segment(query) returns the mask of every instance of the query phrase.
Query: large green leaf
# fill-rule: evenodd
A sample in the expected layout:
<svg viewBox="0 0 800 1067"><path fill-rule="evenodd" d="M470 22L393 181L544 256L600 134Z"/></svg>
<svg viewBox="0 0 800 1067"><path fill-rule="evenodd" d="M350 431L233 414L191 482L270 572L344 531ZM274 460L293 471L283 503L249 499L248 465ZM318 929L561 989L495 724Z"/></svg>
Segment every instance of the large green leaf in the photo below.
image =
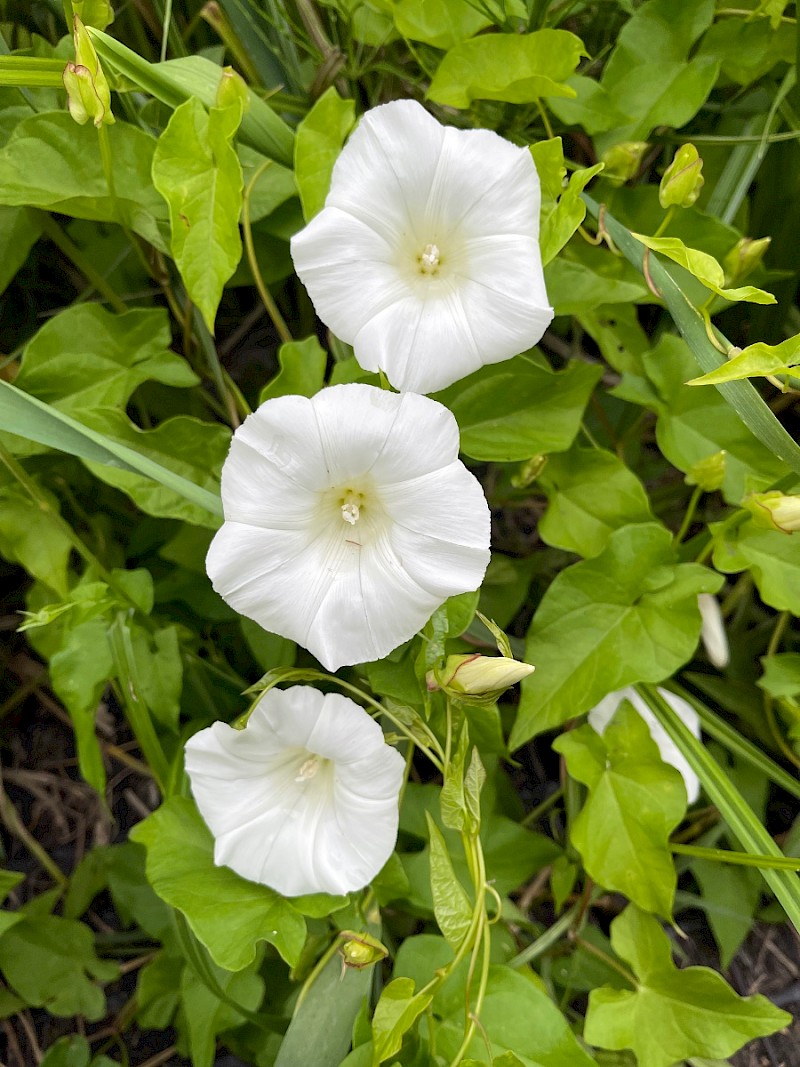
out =
<svg viewBox="0 0 800 1067"><path fill-rule="evenodd" d="M31 249L41 234L41 227L36 212L26 207L0 206L0 245L5 251L0 268L0 295L4 292L26 259Z"/></svg>
<svg viewBox="0 0 800 1067"><path fill-rule="evenodd" d="M605 987L591 991L584 1035L589 1044L612 1050L633 1049L640 1067L668 1067L690 1057L724 1058L732 1054L751 1039L773 1033L791 1022L791 1016L775 1007L763 996L739 997L718 973L704 967L676 968L670 959L670 943L657 920L631 905L611 924L611 939L615 953L632 965L637 981L635 990L622 990Z"/></svg>
<svg viewBox="0 0 800 1067"><path fill-rule="evenodd" d="M415 985L412 979L402 977L393 979L383 990L372 1019L373 1045L373 1067L377 1067L399 1051L402 1045L403 1035L411 1028L418 1017L427 1007L433 998L431 993L415 993Z"/></svg>
<svg viewBox="0 0 800 1067"><path fill-rule="evenodd" d="M577 553L586 558L598 555L604 549L613 530L625 525L648 522L653 518L645 489L637 477L612 453L601 450L574 447L567 452L550 456L536 484L548 495L549 507L537 525L540 535L547 544Z"/></svg>
<svg viewBox="0 0 800 1067"><path fill-rule="evenodd" d="M59 513L59 505L56 497L39 487L42 498L48 503L46 508L31 498L26 491L12 480L8 481L3 477L4 471L0 470L0 552L10 561L20 563L31 576L44 583L61 596L67 596L67 568L74 545L56 519Z"/></svg>
<svg viewBox="0 0 800 1067"><path fill-rule="evenodd" d="M147 847L147 878L161 899L184 914L191 928L219 966L235 971L243 969L255 958L257 943L262 940L272 943L291 965L297 963L305 938L305 921L291 904L266 886L246 881L228 868L215 866L213 856L213 839L192 801L181 797L173 797L133 829L131 837Z"/></svg>
<svg viewBox="0 0 800 1067"><path fill-rule="evenodd" d="M116 470L120 475L126 472L151 480L192 504L195 512L217 517L215 526L223 516L220 496L192 482L167 467L155 462L149 457L113 440L6 383L0 379L0 429L24 438Z"/></svg>
<svg viewBox="0 0 800 1067"><path fill-rule="evenodd" d="M164 251L167 216L163 203L153 187L150 172L155 142L151 136L137 127L119 120L107 130L113 161L115 196L111 196L103 167L97 132L92 125L78 126L67 111L35 114L19 123L0 154L0 204L43 208L79 218L121 223L138 233L157 248Z"/></svg>
<svg viewBox="0 0 800 1067"><path fill-rule="evenodd" d="M468 108L473 100L498 100L513 103L526 103L549 97L571 97L575 94L564 82L574 72L581 57L586 54L582 42L573 34L563 30L546 29L528 34L495 34L483 35L458 44L445 55L428 90L428 96L436 102L458 108Z"/></svg>
<svg viewBox="0 0 800 1067"><path fill-rule="evenodd" d="M749 517L743 523L737 515L734 520L710 525L714 541L714 566L724 573L736 573L747 570L751 573L762 600L779 611L787 610L800 617L800 537L780 531L761 528Z"/></svg>
<svg viewBox="0 0 800 1067"><path fill-rule="evenodd" d="M697 564L677 564L670 531L654 523L622 527L610 535L606 549L598 556L563 570L551 584L540 604L527 637L525 659L536 666L536 672L522 684L522 700L509 744L514 749L533 736L591 708L609 693L639 680L658 682L668 677L693 655L700 632L700 614L697 605L697 593L718 591L723 579Z"/></svg>
<svg viewBox="0 0 800 1067"><path fill-rule="evenodd" d="M400 0L392 8L395 25L402 35L411 40L420 41L445 51L470 38L490 24L490 18L467 0Z"/></svg>
<svg viewBox="0 0 800 1067"><path fill-rule="evenodd" d="M430 841L430 874L434 913L438 924L446 939L455 947L461 943L470 926L472 914L472 909L463 887L456 877L443 836L430 815L427 815Z"/></svg>
<svg viewBox="0 0 800 1067"><path fill-rule="evenodd" d="M602 373L602 366L573 362L563 371L555 373L529 357L519 356L500 364L485 367L438 394L436 398L450 408L459 423L462 450L474 459L500 461L523 460L540 453L559 452L569 448L578 432L585 407Z"/></svg>
<svg viewBox="0 0 800 1067"><path fill-rule="evenodd" d="M155 148L152 170L153 184L169 206L171 233L170 249L189 296L201 312L209 330L213 335L216 313L225 283L231 278L241 258L242 248L239 226L243 186L242 169L232 141L241 121L241 109L237 106L207 109L193 96L176 109Z"/></svg>
<svg viewBox="0 0 800 1067"><path fill-rule="evenodd" d="M273 379L262 388L259 397L259 404L269 399L289 395L314 396L324 385L327 354L314 335L303 340L283 343L277 353L280 369Z"/></svg>
<svg viewBox="0 0 800 1067"><path fill-rule="evenodd" d="M668 844L670 836L686 810L686 792L679 771L663 762L646 723L628 702L623 702L602 737L589 724L561 735L552 746L565 757L569 773L590 790L584 806L572 826L570 836L593 880L607 888L624 894L645 910L671 917L677 877Z"/></svg>
<svg viewBox="0 0 800 1067"><path fill-rule="evenodd" d="M771 346L762 342L757 342L736 353L727 362L715 370L691 380L688 384L695 385L719 384L724 382L753 377L784 374L800 375L800 337L794 336L775 346Z"/></svg>
<svg viewBox="0 0 800 1067"><path fill-rule="evenodd" d="M315 103L299 125L295 136L295 175L305 218L307 222L322 209L329 189L334 164L345 140L355 122L355 101L342 99L332 85Z"/></svg>

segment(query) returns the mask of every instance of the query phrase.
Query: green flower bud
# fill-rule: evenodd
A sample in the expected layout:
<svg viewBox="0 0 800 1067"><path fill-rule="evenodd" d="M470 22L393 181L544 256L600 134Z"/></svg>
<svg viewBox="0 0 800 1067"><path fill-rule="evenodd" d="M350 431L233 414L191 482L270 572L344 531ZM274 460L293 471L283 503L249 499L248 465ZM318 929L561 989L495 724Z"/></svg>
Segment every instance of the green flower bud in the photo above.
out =
<svg viewBox="0 0 800 1067"><path fill-rule="evenodd" d="M548 456L540 454L525 461L511 477L511 485L515 488L521 489L526 488L533 483L537 479L544 469L547 463Z"/></svg>
<svg viewBox="0 0 800 1067"><path fill-rule="evenodd" d="M635 141L631 142L622 142L610 147L601 157L601 161L606 165L602 175L617 184L621 184L633 178L639 170L644 156L649 146L648 142Z"/></svg>
<svg viewBox="0 0 800 1067"><path fill-rule="evenodd" d="M742 506L751 512L754 523L759 527L776 530L789 534L800 531L800 495L785 495L778 491L770 491L763 493L754 493L745 498Z"/></svg>
<svg viewBox="0 0 800 1067"><path fill-rule="evenodd" d="M503 656L487 657L478 654L470 655L452 655L448 657L442 670L436 673L436 681L439 687L449 694L458 698L472 698L481 703L494 702L506 689L520 681L535 670L533 666Z"/></svg>
<svg viewBox="0 0 800 1067"><path fill-rule="evenodd" d="M703 491L708 493L716 491L722 486L725 477L727 454L724 449L697 462L691 466L685 476L686 484L699 486Z"/></svg>
<svg viewBox="0 0 800 1067"><path fill-rule="evenodd" d="M242 113L246 111L249 106L249 91L246 84L240 75L232 67L228 66L223 69L217 92L215 106L219 108L226 108L240 102Z"/></svg>
<svg viewBox="0 0 800 1067"><path fill-rule="evenodd" d="M702 172L703 163L694 145L689 143L680 147L675 154L672 162L663 174L659 189L659 200L663 208L674 205L688 207L694 204L704 183Z"/></svg>
<svg viewBox="0 0 800 1067"><path fill-rule="evenodd" d="M725 272L725 286L734 286L739 284L761 261L771 241L771 236L759 239L741 238L725 257L722 264Z"/></svg>
<svg viewBox="0 0 800 1067"><path fill-rule="evenodd" d="M115 120L111 111L110 90L89 34L77 15L73 19L76 62L67 64L64 72L63 79L68 98L68 105L70 113L76 122L83 125L91 118L97 128L104 124L112 124Z"/></svg>
<svg viewBox="0 0 800 1067"><path fill-rule="evenodd" d="M356 933L352 931L342 931L339 935L343 940L340 951L345 967L351 967L357 969L363 969L385 959L388 955L388 949L378 940L367 933Z"/></svg>

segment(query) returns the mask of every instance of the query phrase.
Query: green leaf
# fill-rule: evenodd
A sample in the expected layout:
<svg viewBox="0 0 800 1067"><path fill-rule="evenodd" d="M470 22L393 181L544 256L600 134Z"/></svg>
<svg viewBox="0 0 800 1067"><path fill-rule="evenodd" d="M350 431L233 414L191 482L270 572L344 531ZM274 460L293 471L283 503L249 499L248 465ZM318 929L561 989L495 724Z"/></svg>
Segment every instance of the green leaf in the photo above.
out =
<svg viewBox="0 0 800 1067"><path fill-rule="evenodd" d="M242 169L243 185L246 190L258 172L258 177L251 189L249 201L249 219L252 224L266 218L297 194L297 187L293 171L272 161L245 145L237 144L237 151ZM271 165L264 166L265 162Z"/></svg>
<svg viewBox="0 0 800 1067"><path fill-rule="evenodd" d="M587 786L590 794L571 828L570 839L580 854L591 877L602 886L624 894L642 908L669 917L672 912L677 877L667 842L686 811L686 793L680 773L662 761L647 725L627 700L617 711L602 737L589 724L559 736L552 747L565 757L570 775Z"/></svg>
<svg viewBox="0 0 800 1067"><path fill-rule="evenodd" d="M130 837L147 848L147 876L155 891L164 901L182 912L196 936L208 950L215 963L231 971L241 970L254 960L258 942L263 939L273 944L290 965L297 964L305 939L305 922L289 903L268 887L246 881L227 868L214 866L213 839L192 801L181 797L173 797L132 830Z"/></svg>
<svg viewBox="0 0 800 1067"><path fill-rule="evenodd" d="M540 536L549 545L577 553L585 558L596 556L604 549L612 532L623 525L649 522L653 519L646 491L637 477L612 453L601 450L573 447L570 451L550 456L535 485L547 494L549 505L538 525Z"/></svg>
<svg viewBox="0 0 800 1067"><path fill-rule="evenodd" d="M67 111L35 114L19 123L0 154L0 203L15 206L37 207L79 218L119 223L135 231L161 251L165 250L166 214L163 203L153 187L150 176L155 140L142 130L120 120L106 129L114 162L115 198L111 197L103 168L97 132L92 125L78 126Z"/></svg>
<svg viewBox="0 0 800 1067"><path fill-rule="evenodd" d="M615 952L632 966L638 980L635 990L622 990L605 987L591 991L584 1038L591 1044L614 1050L633 1049L640 1067L667 1067L689 1057L723 1058L731 1055L751 1039L773 1033L789 1023L792 1017L775 1007L763 996L739 997L718 973L704 967L675 968L670 957L670 944L658 921L631 905L611 924L611 941Z"/></svg>
<svg viewBox="0 0 800 1067"><path fill-rule="evenodd" d="M0 429L96 463L138 475L167 487L175 494L192 503L195 511L217 516L215 527L222 517L222 506L219 496L195 484L166 467L128 447L112 440L100 433L17 389L0 379Z"/></svg>
<svg viewBox="0 0 800 1067"><path fill-rule="evenodd" d="M31 249L41 234L41 227L36 212L26 207L1 206L0 211L0 247L4 248L5 252L0 269L0 295L5 291L19 269L24 263Z"/></svg>
<svg viewBox="0 0 800 1067"><path fill-rule="evenodd" d="M781 653L762 657L761 662L764 669L764 675L756 681L757 685L774 697L779 698L783 697L792 699L800 693L800 653Z"/></svg>
<svg viewBox="0 0 800 1067"><path fill-rule="evenodd" d="M327 353L314 335L303 340L286 342L278 349L278 358L280 369L273 379L263 387L259 396L259 404L269 399L289 395L313 396L323 387L327 360Z"/></svg>
<svg viewBox="0 0 800 1067"><path fill-rule="evenodd" d="M708 921L720 951L720 961L723 970L727 970L728 966L752 927L755 913L761 899L762 883L757 871L704 860L693 860L691 870L701 889Z"/></svg>
<svg viewBox="0 0 800 1067"><path fill-rule="evenodd" d="M468 108L473 100L498 100L513 103L527 103L546 97L572 97L575 92L563 83L574 72L581 57L587 54L580 39L565 30L545 29L529 34L488 34L458 44L447 53L438 68L428 91L428 97L436 102L463 109Z"/></svg>
<svg viewBox="0 0 800 1067"><path fill-rule="evenodd" d="M563 371L555 373L526 356L518 356L501 364L485 367L462 381L437 394L436 399L448 406L460 425L462 450L474 459L505 462L523 460L537 454L564 451L571 445L579 429L585 407L602 373L602 366L573 362Z"/></svg>
<svg viewBox="0 0 800 1067"><path fill-rule="evenodd" d="M710 528L714 542L714 566L724 573L736 573L746 570L750 571L763 601L780 611L786 610L800 616L800 552L795 535L760 528L749 518L740 523L740 512L735 521L711 524Z"/></svg>
<svg viewBox="0 0 800 1067"><path fill-rule="evenodd" d="M92 1058L91 1048L86 1038L80 1035L74 1034L68 1037L60 1038L50 1045L40 1063L40 1067L90 1067L90 1062ZM98 1063L98 1067L105 1066Z"/></svg>
<svg viewBox="0 0 800 1067"><path fill-rule="evenodd" d="M513 749L542 732L590 709L609 693L637 681L659 682L673 674L693 653L699 637L701 623L696 594L718 591L723 579L698 564L677 564L671 535L663 526L654 523L623 527L611 534L601 555L564 569L552 582L540 604L528 634L524 659L536 666L536 672L522 683L522 700L509 745Z"/></svg>
<svg viewBox="0 0 800 1067"><path fill-rule="evenodd" d="M800 337L794 336L775 346L760 342L755 343L738 352L724 364L717 369L690 380L687 385L707 385L761 376L800 373L797 369L800 364Z"/></svg>
<svg viewBox="0 0 800 1067"><path fill-rule="evenodd" d="M442 822L447 828L461 831L465 825L466 805L464 791L465 766L469 734L468 728L463 724L449 763L445 770L445 778L440 794L440 803Z"/></svg>
<svg viewBox="0 0 800 1067"><path fill-rule="evenodd" d="M174 387L191 387L200 381L185 360L169 350L171 335L169 320L165 311L158 309L134 310L122 315L111 313L98 304L78 304L57 314L38 331L24 350L19 373L14 382L15 387L68 415L83 420L86 414L100 408L124 409L135 389L150 379ZM29 446L21 450L27 454L44 450Z"/></svg>
<svg viewBox="0 0 800 1067"><path fill-rule="evenodd" d="M82 1015L92 1022L105 1016L106 1007L105 996L99 983L114 980L119 974L116 963L101 960L96 956L92 931L82 923L50 915L27 916L0 937L0 970L13 990L31 1007L45 1007L50 1014L62 1017Z"/></svg>
<svg viewBox="0 0 800 1067"><path fill-rule="evenodd" d="M543 265L547 265L567 243L582 223L586 214L586 206L579 196L591 179L603 169L603 164L599 163L591 167L580 169L571 174L567 188L563 190L556 206L549 213L542 212L540 244Z"/></svg>
<svg viewBox="0 0 800 1067"><path fill-rule="evenodd" d="M631 236L648 248L665 256L689 272L705 286L728 301L747 301L759 304L772 304L776 302L775 297L771 294L751 286L729 289L724 288L724 270L714 257L704 252L686 246L680 239L673 237L655 238L632 232Z"/></svg>
<svg viewBox="0 0 800 1067"><path fill-rule="evenodd" d="M239 219L241 213L243 182L241 166L232 142L241 121L241 110L235 106L206 110L195 97L177 107L157 143L153 157L152 182L169 206L171 233L170 249L191 300L201 312L209 330L213 335L216 313L225 283L233 276L242 254Z"/></svg>
<svg viewBox="0 0 800 1067"><path fill-rule="evenodd" d="M563 315L583 315L604 305L615 304L629 304L653 299L646 285L623 259L603 253L600 249L581 244L569 248L569 259L562 255L551 261L545 269L545 280L548 293L557 317Z"/></svg>
<svg viewBox="0 0 800 1067"><path fill-rule="evenodd" d="M322 209L329 189L333 167L347 136L355 124L355 101L342 99L334 87L330 86L317 100L298 126L295 138L295 173L305 220L308 221Z"/></svg>
<svg viewBox="0 0 800 1067"><path fill-rule="evenodd" d="M187 965L182 971L180 981L180 1003L179 1028L185 1036L193 1067L212 1067L216 1059L217 1038L219 1034L242 1024L246 1019L229 1004L221 1001L195 971ZM264 995L264 980L250 970L232 973L209 963L215 984L232 1000L249 1012L257 1009Z"/></svg>
<svg viewBox="0 0 800 1067"><path fill-rule="evenodd" d="M170 626L151 632L132 622L130 626L131 645L141 698L161 725L177 733L183 678L183 670L177 626Z"/></svg>
<svg viewBox="0 0 800 1067"><path fill-rule="evenodd" d="M433 998L432 994L415 993L415 984L410 978L395 978L383 989L372 1019L373 1045L373 1067L377 1067L399 1051L402 1045L403 1036L412 1026L418 1017L430 1003Z"/></svg>
<svg viewBox="0 0 800 1067"><path fill-rule="evenodd" d="M420 41L445 51L470 38L491 23L489 18L466 0L401 0L392 7L393 18L398 31L409 40Z"/></svg>
<svg viewBox="0 0 800 1067"><path fill-rule="evenodd" d="M0 553L11 562L18 562L33 577L47 585L62 597L67 597L67 568L73 545L54 518L60 511L57 499L39 485L39 490L48 505L47 510L37 503L17 484L0 485Z"/></svg>
<svg viewBox="0 0 800 1067"><path fill-rule="evenodd" d="M455 947L461 943L471 924L473 910L462 886L455 875L444 838L429 813L426 813L430 843L430 880L436 921L448 942Z"/></svg>
<svg viewBox="0 0 800 1067"><path fill-rule="evenodd" d="M765 489L787 474L787 468L753 433L717 391L692 389L684 383L696 367L690 348L677 337L665 335L643 360L646 371L657 392L658 420L656 430L657 443L665 457L685 474L697 463L723 450L726 454L722 493L728 502L738 504L747 492Z"/></svg>
<svg viewBox="0 0 800 1067"><path fill-rule="evenodd" d="M219 474L230 444L229 427L181 415L167 420L152 430L140 430L122 412L108 409L93 413L91 426L102 433L110 448L119 449L123 455L136 455L141 473L114 466L102 465L87 459L87 466L100 480L125 492L146 514L177 519L212 529L219 528L222 508L219 498ZM151 468L160 472L156 480L150 474Z"/></svg>

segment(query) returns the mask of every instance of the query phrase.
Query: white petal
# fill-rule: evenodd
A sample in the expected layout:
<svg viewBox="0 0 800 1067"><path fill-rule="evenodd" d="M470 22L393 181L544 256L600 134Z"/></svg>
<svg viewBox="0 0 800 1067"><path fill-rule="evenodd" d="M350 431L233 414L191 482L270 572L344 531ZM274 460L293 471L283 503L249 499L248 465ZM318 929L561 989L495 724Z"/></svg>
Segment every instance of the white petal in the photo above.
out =
<svg viewBox="0 0 800 1067"><path fill-rule="evenodd" d="M713 666L720 670L724 670L729 664L730 656L728 640L718 600L713 594L698 594L698 605L702 619L701 639L709 659Z"/></svg>
<svg viewBox="0 0 800 1067"><path fill-rule="evenodd" d="M223 466L221 492L226 520L275 529L293 529L312 523L319 496L289 476L286 471L267 458L244 440L242 434L233 438L228 456Z"/></svg>
<svg viewBox="0 0 800 1067"><path fill-rule="evenodd" d="M306 686L283 691L271 690L261 698L242 732L220 723L191 737L186 747L186 764L199 810L215 837L215 862L224 863L244 877L267 884L289 896L317 892L342 893L361 888L375 876L390 856L397 834L399 790L404 776L404 760L384 741L381 729L362 708L341 695L324 695ZM297 772L311 753L331 762L320 764L317 773L305 778Z"/></svg>
<svg viewBox="0 0 800 1067"><path fill-rule="evenodd" d="M291 239L291 253L298 276L311 294L317 314L341 340L351 343L363 325L388 305L408 295L410 291L408 280L402 277L397 267L398 252L396 241L392 246L373 229L351 215L329 206L320 213L299 233Z"/></svg>
<svg viewBox="0 0 800 1067"><path fill-rule="evenodd" d="M459 293L452 285L446 285L424 299L415 294L391 304L367 323L353 340L356 359L367 370L383 370L394 387L400 390L422 393L434 392L475 371L483 364L485 356L478 347Z"/></svg>
<svg viewBox="0 0 800 1067"><path fill-rule="evenodd" d="M700 791L700 781L688 762L653 714L649 707L631 686L607 695L589 714L588 722L601 736L623 700L628 700L646 723L664 761L677 769L684 779L689 805L698 799ZM688 702L664 689L658 688L659 693L696 737L701 738L700 718Z"/></svg>
<svg viewBox="0 0 800 1067"><path fill-rule="evenodd" d="M305 397L292 395L273 399L261 405L236 431L234 439L248 445L276 467L278 471L304 488L314 491L327 487L330 483L326 475L325 462L315 416L311 401ZM223 466L223 504L225 504L225 472Z"/></svg>
<svg viewBox="0 0 800 1067"><path fill-rule="evenodd" d="M395 101L373 109L363 116L335 165L326 205L348 212L390 240L410 237L424 243L430 239L421 228L424 224L425 212L436 172L445 135L445 129L418 104L412 101Z"/></svg>

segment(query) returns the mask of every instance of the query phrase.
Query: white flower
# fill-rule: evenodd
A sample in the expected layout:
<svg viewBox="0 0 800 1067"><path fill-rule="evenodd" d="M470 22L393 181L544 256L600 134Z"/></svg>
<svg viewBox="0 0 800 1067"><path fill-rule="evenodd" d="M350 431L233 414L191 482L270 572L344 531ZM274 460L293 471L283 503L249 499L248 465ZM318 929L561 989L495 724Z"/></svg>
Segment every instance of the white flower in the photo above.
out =
<svg viewBox="0 0 800 1067"><path fill-rule="evenodd" d="M458 130L442 126L415 101L395 101L366 113L336 162L325 207L290 243L295 266L320 316L336 335L354 346L356 359L365 370L383 370L395 388L426 393L440 389L486 365L508 359L538 342L553 317L545 289L539 245L540 184L531 153L486 130Z"/></svg>
<svg viewBox="0 0 800 1067"><path fill-rule="evenodd" d="M215 838L214 863L228 866L244 878L267 885L288 896L320 892L341 894L362 888L376 876L390 856L397 836L399 792L406 768L402 756L385 742L381 728L356 702L337 694L324 695L311 687L299 686L282 691L271 689L260 698L242 731L219 721L192 736L185 746L185 765L198 808Z"/></svg>
<svg viewBox="0 0 800 1067"><path fill-rule="evenodd" d="M362 384L346 384L325 389L312 398L288 396L267 401L237 429L222 474L223 525L214 538L207 557L207 569L215 589L234 608L263 626L308 648L328 669L381 658L414 635L447 597L479 588L489 559L490 515L480 484L458 459L459 431L453 415L436 401L414 394L400 395Z"/></svg>
<svg viewBox="0 0 800 1067"><path fill-rule="evenodd" d="M588 713L588 722L601 736L623 700L629 701L648 726L652 738L658 747L662 760L676 768L684 779L689 805L697 801L700 791L700 781L683 755L658 721L646 703L632 687L627 687L610 694ZM700 740L701 730L698 715L686 701L665 689L659 687L658 692L693 734Z"/></svg>
<svg viewBox="0 0 800 1067"><path fill-rule="evenodd" d="M709 659L713 666L720 670L726 669L730 660L729 645L719 603L716 597L710 594L698 594L698 606L702 617L701 639Z"/></svg>

